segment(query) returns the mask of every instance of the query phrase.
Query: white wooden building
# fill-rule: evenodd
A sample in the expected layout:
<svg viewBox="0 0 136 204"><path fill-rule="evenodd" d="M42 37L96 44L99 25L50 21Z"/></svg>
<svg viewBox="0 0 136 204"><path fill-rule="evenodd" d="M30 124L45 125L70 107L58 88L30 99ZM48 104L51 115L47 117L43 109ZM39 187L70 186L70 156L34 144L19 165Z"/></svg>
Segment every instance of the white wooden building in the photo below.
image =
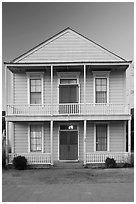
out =
<svg viewBox="0 0 136 204"><path fill-rule="evenodd" d="M70 28L67 28L48 40L35 47L9 63L5 62L5 71L10 70L12 74L12 103L6 105L6 132L7 142L10 134L12 141L12 153L8 153L8 163L10 164L14 156L23 155L28 159L28 164L49 164L53 165L57 162L71 161L75 162L79 161L84 163L84 165L92 163L104 163L107 157L113 158L118 162L124 162L128 161L131 150L130 141L131 118L129 104L126 103L126 69L130 66L131 62L127 61L78 33ZM126 152L126 125L128 122L128 152ZM11 131L9 131L9 124L11 127ZM6 79L6 87L8 82Z"/></svg>

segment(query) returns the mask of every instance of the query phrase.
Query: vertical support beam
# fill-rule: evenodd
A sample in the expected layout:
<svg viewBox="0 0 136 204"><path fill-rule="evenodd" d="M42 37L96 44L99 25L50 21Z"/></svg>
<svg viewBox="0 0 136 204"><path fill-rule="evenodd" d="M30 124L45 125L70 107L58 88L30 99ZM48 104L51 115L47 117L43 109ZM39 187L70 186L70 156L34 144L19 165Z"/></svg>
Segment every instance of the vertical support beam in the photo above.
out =
<svg viewBox="0 0 136 204"><path fill-rule="evenodd" d="M53 115L53 65L51 65L51 115Z"/></svg>
<svg viewBox="0 0 136 204"><path fill-rule="evenodd" d="M128 122L128 152L131 153L131 119L129 119Z"/></svg>
<svg viewBox="0 0 136 204"><path fill-rule="evenodd" d="M14 130L14 124L15 126L14 122L11 122L10 127L11 125L11 141L12 149L12 153L15 153L15 138L14 133L15 135Z"/></svg>
<svg viewBox="0 0 136 204"><path fill-rule="evenodd" d="M86 120L84 120L84 167L86 164Z"/></svg>
<svg viewBox="0 0 136 204"><path fill-rule="evenodd" d="M86 65L84 65L84 112L86 115Z"/></svg>
<svg viewBox="0 0 136 204"><path fill-rule="evenodd" d="M51 165L53 165L53 121L51 119L50 124L50 131L51 145Z"/></svg>
<svg viewBox="0 0 136 204"><path fill-rule="evenodd" d="M6 121L6 152L5 150L6 154L6 166L8 166L8 134L9 132L8 127L9 129L8 121Z"/></svg>

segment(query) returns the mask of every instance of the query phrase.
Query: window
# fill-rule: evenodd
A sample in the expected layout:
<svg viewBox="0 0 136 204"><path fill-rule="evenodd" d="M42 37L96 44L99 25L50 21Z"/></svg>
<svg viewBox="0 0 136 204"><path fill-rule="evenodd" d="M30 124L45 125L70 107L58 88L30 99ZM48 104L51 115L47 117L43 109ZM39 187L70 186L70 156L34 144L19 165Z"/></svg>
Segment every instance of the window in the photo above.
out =
<svg viewBox="0 0 136 204"><path fill-rule="evenodd" d="M30 104L41 104L41 100L42 96L41 91L41 79L30 79Z"/></svg>
<svg viewBox="0 0 136 204"><path fill-rule="evenodd" d="M95 78L95 88L96 92L95 97L96 95L95 102L98 103L107 103L107 78Z"/></svg>
<svg viewBox="0 0 136 204"><path fill-rule="evenodd" d="M41 152L42 150L42 125L30 125L30 152Z"/></svg>
<svg viewBox="0 0 136 204"><path fill-rule="evenodd" d="M77 84L77 79L60 79L60 84Z"/></svg>
<svg viewBox="0 0 136 204"><path fill-rule="evenodd" d="M107 151L107 124L96 124L96 151Z"/></svg>

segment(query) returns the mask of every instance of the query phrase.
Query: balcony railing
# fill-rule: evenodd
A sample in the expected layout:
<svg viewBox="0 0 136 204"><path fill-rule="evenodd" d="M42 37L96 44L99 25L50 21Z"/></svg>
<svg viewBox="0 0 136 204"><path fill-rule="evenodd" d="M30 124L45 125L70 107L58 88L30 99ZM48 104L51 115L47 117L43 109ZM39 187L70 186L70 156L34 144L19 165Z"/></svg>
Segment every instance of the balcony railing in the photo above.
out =
<svg viewBox="0 0 136 204"><path fill-rule="evenodd" d="M33 104L27 105L29 104L23 105L24 104L16 105L18 104L11 105L7 105L7 115L18 115L16 116L22 115L27 116L31 116L35 115L36 116L40 116L61 115L121 115L130 114L130 112L129 105L123 104L103 104L105 103L97 104L89 103L85 104L81 103L72 103L66 104L53 104L52 106L49 104Z"/></svg>

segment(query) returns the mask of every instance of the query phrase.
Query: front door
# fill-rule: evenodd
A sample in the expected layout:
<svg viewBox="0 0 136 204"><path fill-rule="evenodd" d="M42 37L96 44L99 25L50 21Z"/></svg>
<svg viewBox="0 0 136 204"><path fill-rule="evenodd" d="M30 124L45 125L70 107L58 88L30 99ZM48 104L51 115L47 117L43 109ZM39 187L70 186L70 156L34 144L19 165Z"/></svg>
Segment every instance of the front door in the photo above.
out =
<svg viewBox="0 0 136 204"><path fill-rule="evenodd" d="M78 160L78 132L77 130L73 131L69 130L71 131L63 131L65 130L61 131L60 129L60 154L59 159L62 160Z"/></svg>

